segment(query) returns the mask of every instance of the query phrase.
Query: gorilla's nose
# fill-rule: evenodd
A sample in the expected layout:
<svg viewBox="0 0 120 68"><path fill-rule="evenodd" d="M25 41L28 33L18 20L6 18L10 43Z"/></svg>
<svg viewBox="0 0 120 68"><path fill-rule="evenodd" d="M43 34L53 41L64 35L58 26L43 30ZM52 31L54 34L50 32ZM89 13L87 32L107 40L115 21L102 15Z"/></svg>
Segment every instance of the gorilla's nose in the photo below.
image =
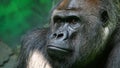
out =
<svg viewBox="0 0 120 68"><path fill-rule="evenodd" d="M67 40L68 38L68 32L66 31L58 31L54 33L51 35L52 40L53 39L60 40Z"/></svg>

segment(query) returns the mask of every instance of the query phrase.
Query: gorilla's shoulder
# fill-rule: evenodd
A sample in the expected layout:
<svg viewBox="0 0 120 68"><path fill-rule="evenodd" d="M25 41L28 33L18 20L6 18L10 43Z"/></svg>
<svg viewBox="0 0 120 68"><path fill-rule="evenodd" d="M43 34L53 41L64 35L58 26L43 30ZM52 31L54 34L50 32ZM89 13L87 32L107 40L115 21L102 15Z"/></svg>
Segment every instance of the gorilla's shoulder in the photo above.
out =
<svg viewBox="0 0 120 68"><path fill-rule="evenodd" d="M21 39L21 44L24 48L28 48L29 46L32 46L32 45L42 45L43 43L45 43L46 39L47 36L46 36L48 32L48 28L36 28L29 31L23 35ZM38 41L40 41L38 42ZM40 42L40 43L39 43Z"/></svg>

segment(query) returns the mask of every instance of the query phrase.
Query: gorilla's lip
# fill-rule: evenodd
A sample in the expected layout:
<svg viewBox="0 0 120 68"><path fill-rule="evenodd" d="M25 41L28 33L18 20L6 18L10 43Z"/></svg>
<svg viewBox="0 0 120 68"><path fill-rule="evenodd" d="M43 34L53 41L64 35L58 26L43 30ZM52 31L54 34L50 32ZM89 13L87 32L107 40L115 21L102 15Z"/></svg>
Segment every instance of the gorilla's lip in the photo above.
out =
<svg viewBox="0 0 120 68"><path fill-rule="evenodd" d="M59 51L66 52L64 53L72 52L72 49L68 49L59 47L53 46L48 46L47 48L51 50Z"/></svg>

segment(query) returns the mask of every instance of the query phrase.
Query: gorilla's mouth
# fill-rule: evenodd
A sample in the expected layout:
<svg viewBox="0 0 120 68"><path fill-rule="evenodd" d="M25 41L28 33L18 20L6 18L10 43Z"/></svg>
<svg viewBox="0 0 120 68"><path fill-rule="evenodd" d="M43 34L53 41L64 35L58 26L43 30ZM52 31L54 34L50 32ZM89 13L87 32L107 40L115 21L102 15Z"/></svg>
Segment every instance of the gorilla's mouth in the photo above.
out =
<svg viewBox="0 0 120 68"><path fill-rule="evenodd" d="M57 60L59 57L60 61L61 59L65 59L65 57L70 56L72 53L72 49L67 49L54 46L50 45L48 46L47 47L47 51L49 56L52 58Z"/></svg>
<svg viewBox="0 0 120 68"><path fill-rule="evenodd" d="M52 47L51 45L46 48L49 50L60 51L66 53L72 52L72 50L71 49L67 49L59 47L53 46Z"/></svg>

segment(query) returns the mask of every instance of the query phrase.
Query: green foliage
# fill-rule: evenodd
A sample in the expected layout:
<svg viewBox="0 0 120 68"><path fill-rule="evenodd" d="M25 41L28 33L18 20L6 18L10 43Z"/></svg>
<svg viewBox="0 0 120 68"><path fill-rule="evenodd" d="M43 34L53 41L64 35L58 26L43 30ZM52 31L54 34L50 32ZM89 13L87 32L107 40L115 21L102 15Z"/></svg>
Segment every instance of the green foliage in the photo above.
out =
<svg viewBox="0 0 120 68"><path fill-rule="evenodd" d="M20 37L28 30L33 28L34 27L38 25L40 27L42 27L45 23L46 22L47 22L49 11L51 9L52 5L52 1L50 0L0 0L0 39L7 43L8 44L12 46L10 47L15 47L16 44L19 44Z"/></svg>

